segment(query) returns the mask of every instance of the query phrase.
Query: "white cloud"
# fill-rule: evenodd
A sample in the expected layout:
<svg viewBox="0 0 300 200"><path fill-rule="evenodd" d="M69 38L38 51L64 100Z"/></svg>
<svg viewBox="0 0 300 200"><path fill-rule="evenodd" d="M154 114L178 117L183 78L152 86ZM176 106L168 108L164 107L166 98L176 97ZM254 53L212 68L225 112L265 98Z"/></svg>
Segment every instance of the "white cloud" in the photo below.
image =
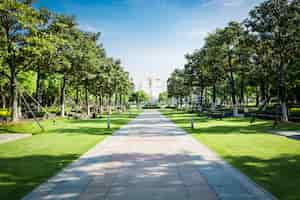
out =
<svg viewBox="0 0 300 200"><path fill-rule="evenodd" d="M232 7L237 6L241 6L245 0L222 0L224 1L223 4L224 6L228 6Z"/></svg>
<svg viewBox="0 0 300 200"><path fill-rule="evenodd" d="M79 25L79 29L84 30L82 31L93 32L98 32L97 28L91 25L87 24L82 24L84 25Z"/></svg>
<svg viewBox="0 0 300 200"><path fill-rule="evenodd" d="M208 31L204 31L200 29L194 29L190 31L187 31L185 34L185 35L187 38L192 40L195 39L203 39L208 35Z"/></svg>
<svg viewBox="0 0 300 200"><path fill-rule="evenodd" d="M219 6L228 7L235 7L243 5L246 1L250 1L248 0L211 0L207 1L208 2L202 4L203 7L207 7L219 5Z"/></svg>

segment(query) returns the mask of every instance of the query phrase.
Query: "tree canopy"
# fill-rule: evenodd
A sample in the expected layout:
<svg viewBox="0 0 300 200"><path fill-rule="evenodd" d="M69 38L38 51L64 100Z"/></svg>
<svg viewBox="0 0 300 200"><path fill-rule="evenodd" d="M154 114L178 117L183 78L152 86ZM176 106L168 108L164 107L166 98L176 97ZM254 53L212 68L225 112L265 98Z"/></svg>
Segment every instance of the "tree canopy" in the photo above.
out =
<svg viewBox="0 0 300 200"><path fill-rule="evenodd" d="M238 116L238 108L243 108L248 100L256 98L256 105L265 105L271 102L277 101L280 106L281 120L288 121L288 105L299 101L299 97L293 94L296 90L299 94L299 84L300 70L299 66L300 50L300 0L267 0L254 8L249 12L249 17L242 22L231 21L223 28L219 28L215 31L209 34L205 39L205 44L201 48L196 50L192 53L186 55L186 63L183 70L179 69L174 70L168 81L168 94L173 97L180 100L190 98L195 95L199 97L197 101L198 108L202 108L205 98L205 103L211 105L212 110L215 110L216 104L232 107L233 116Z"/></svg>
<svg viewBox="0 0 300 200"><path fill-rule="evenodd" d="M123 107L127 104L128 98L133 88L133 84L128 72L124 70L119 60L107 56L104 48L100 41L100 33L87 32L80 29L76 21L75 17L53 13L44 8L39 9L33 8L32 1L24 0L5 0L0 2L0 75L1 79L0 84L2 107L7 107L11 112L11 117L12 121L18 120L25 111L23 107L25 101L30 101L33 110L35 109L34 102L29 96L33 96L36 100L38 105L36 105L38 111L43 107L60 106L59 112L63 117L68 110L78 110L78 106L90 116L90 109L103 111L103 106L108 107L114 106Z"/></svg>

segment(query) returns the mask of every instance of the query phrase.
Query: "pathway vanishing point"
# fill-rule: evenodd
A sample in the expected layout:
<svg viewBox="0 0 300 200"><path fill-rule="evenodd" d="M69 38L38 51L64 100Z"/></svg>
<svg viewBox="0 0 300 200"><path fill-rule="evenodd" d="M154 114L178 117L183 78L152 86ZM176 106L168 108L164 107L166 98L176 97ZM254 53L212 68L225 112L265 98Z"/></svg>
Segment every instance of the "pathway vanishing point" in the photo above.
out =
<svg viewBox="0 0 300 200"><path fill-rule="evenodd" d="M177 128L174 123L164 117L158 111L149 111L144 113L99 144L55 176L50 179L38 187L32 192L23 198L25 200L59 200L64 199L68 200L72 199L81 200L218 200L270 200L275 198L238 171L219 158L205 146L195 140L181 129Z"/></svg>

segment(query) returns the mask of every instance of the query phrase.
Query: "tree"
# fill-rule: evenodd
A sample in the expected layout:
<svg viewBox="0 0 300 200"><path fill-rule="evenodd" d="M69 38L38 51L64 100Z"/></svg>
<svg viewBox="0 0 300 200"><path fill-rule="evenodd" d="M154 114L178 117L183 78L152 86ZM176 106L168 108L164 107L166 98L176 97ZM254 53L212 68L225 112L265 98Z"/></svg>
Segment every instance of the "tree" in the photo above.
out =
<svg viewBox="0 0 300 200"><path fill-rule="evenodd" d="M67 82L71 74L74 74L76 67L72 61L81 53L75 48L78 44L78 39L81 35L80 31L76 28L77 26L74 17L70 17L61 15L55 15L53 21L49 27L50 32L57 35L61 39L55 44L56 48L55 57L56 59L54 63L57 63L55 71L61 75L60 102L60 113L63 118L65 116L65 112L66 92Z"/></svg>
<svg viewBox="0 0 300 200"><path fill-rule="evenodd" d="M233 112L233 116L237 116L238 114L238 107L236 97L236 86L235 75L238 69L239 61L240 61L238 57L239 55L238 49L237 47L239 43L239 40L243 32L243 28L242 27L239 23L235 22L231 22L223 29L221 29L217 30L216 34L218 35L218 39L220 47L222 51L222 55L224 55L223 66L225 71L228 75L229 80L230 84Z"/></svg>
<svg viewBox="0 0 300 200"><path fill-rule="evenodd" d="M38 55L45 40L38 33L38 28L42 23L39 13L31 6L31 1L4 0L0 4L0 36L1 40L0 49L4 58L4 65L5 69L0 73L5 76L9 79L10 83L11 112L12 121L18 120L17 110L18 106L17 79L18 72L19 73L26 70L33 65L31 65L34 60L34 56Z"/></svg>
<svg viewBox="0 0 300 200"><path fill-rule="evenodd" d="M168 100L168 94L165 90L163 93L162 91L159 95L159 100L158 98L159 103L166 104Z"/></svg>
<svg viewBox="0 0 300 200"><path fill-rule="evenodd" d="M226 78L225 73L225 71L222 65L223 65L222 61L224 56L221 48L220 47L220 41L218 41L219 37L218 37L217 33L212 33L205 39L205 43L204 48L206 52L205 60L206 60L208 67L208 71L209 79L211 83L213 91L212 92L212 105L211 107L214 112L216 108L217 89L217 85L221 82Z"/></svg>
<svg viewBox="0 0 300 200"><path fill-rule="evenodd" d="M299 38L300 30L300 19L299 15L300 11L300 0L269 0L264 2L255 8L250 12L250 17L246 20L246 24L253 33L254 34L258 35L259 39L263 41L264 48L269 49L271 53L272 62L267 63L273 67L276 73L276 81L277 85L278 97L281 106L282 118L283 121L288 121L288 115L286 102L287 100L287 84L289 79L288 72L292 62L294 62L300 46Z"/></svg>
<svg viewBox="0 0 300 200"><path fill-rule="evenodd" d="M209 83L208 76L208 67L207 63L205 59L205 55L206 53L204 49L199 49L201 50L196 50L193 54L189 55L186 55L187 63L185 66L184 75L185 73L185 79L187 82L185 90L191 92L191 90L188 90L189 86L195 87L199 92L200 96L199 108L201 111L203 106L204 92L205 88L207 87Z"/></svg>
<svg viewBox="0 0 300 200"><path fill-rule="evenodd" d="M189 94L189 90L186 85L185 82L185 77L184 70L179 69L175 69L167 81L167 87L168 93L170 97L175 97L177 101L177 107L179 104L181 108L183 104L183 98Z"/></svg>
<svg viewBox="0 0 300 200"><path fill-rule="evenodd" d="M150 96L143 90L139 90L137 91L132 93L131 99L133 99L139 107L141 105L139 104L146 102L150 100Z"/></svg>

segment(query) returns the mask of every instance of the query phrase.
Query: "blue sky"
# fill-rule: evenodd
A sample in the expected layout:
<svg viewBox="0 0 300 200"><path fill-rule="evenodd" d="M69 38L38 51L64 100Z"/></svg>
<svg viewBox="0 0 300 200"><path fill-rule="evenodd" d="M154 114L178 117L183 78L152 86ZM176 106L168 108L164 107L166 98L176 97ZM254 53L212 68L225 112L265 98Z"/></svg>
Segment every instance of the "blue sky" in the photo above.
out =
<svg viewBox="0 0 300 200"><path fill-rule="evenodd" d="M125 69L129 71L136 84L136 88L146 88L147 78L152 76L161 80L157 85L156 94L159 91L174 68L182 67L185 62L184 57L185 54L201 47L206 34L215 30L216 28L225 26L231 20L235 20L240 21L247 17L249 10L264 0L39 0L35 5L46 7L52 11L69 15L75 15L79 23L80 28L87 31L102 32L101 41L104 45L107 51L108 56L112 56L116 58L120 58Z"/></svg>

